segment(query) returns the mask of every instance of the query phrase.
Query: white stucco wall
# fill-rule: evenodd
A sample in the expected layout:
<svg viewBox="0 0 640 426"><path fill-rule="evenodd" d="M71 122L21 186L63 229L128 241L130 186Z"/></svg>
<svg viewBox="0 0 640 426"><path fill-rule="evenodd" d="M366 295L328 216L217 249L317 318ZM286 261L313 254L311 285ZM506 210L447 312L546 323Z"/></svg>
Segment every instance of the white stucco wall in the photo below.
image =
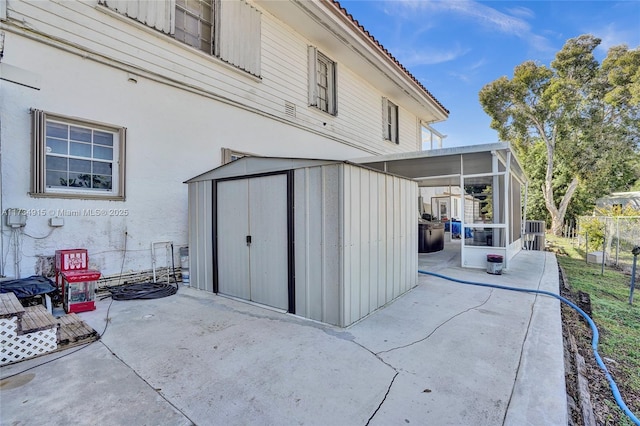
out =
<svg viewBox="0 0 640 426"><path fill-rule="evenodd" d="M5 36L2 65L19 71L30 84L0 80L0 131L1 211L11 208L26 209L29 214L26 227L17 233L19 271L14 268L16 248L11 230L2 222L2 271L5 276L27 276L37 272L38 256L52 256L57 248L88 248L92 266L107 275L120 273L125 246L124 272L151 269L150 244L155 241L174 241L176 260L179 247L187 244L187 186L181 182L221 164L221 147L267 156L348 159L370 154L419 150L418 118L401 109L401 145L392 144L381 139L381 93L354 72L338 64L339 116L333 117L306 106L306 47L311 43L265 12L262 19L262 80L250 77L126 18L107 13L95 2L27 2L16 0L7 4L7 19L0 27ZM31 108L127 128L126 171L126 201L35 198L29 195L31 170ZM81 216L84 209L105 209L107 217ZM64 227L52 229L47 221L55 215L65 218ZM286 116L284 102L295 103L296 117ZM110 210L121 215L109 215Z"/></svg>

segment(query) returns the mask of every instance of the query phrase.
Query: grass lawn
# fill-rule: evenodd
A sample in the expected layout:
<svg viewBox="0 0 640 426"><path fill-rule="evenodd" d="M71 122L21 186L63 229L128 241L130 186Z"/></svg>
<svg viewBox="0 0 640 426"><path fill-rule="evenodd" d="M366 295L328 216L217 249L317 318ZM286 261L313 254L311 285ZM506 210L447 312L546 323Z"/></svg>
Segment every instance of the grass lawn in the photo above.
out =
<svg viewBox="0 0 640 426"><path fill-rule="evenodd" d="M631 277L615 269L605 267L603 276L601 273L601 265L586 264L584 249L573 245L570 240L547 235L547 239L556 252L559 265L563 268L572 293L583 292L590 294L592 317L600 333L598 351L605 361L619 388L628 407L636 416L640 415L640 282L637 278L633 305L629 304L630 285Z"/></svg>

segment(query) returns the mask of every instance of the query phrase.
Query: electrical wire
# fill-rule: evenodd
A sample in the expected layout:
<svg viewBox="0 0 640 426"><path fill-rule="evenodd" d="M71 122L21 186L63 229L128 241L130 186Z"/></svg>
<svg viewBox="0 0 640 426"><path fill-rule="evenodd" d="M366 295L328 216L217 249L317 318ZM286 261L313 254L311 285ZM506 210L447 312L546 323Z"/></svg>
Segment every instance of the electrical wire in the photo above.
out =
<svg viewBox="0 0 640 426"><path fill-rule="evenodd" d="M450 277L433 272L418 270L418 273L464 284L527 293L541 294L553 297L568 305L581 315L588 323L592 331L592 348L597 363L604 373L609 384L615 400L620 408L636 426L640 426L640 420L629 409L624 401L614 380L600 356L597 349L599 338L599 332L593 320L579 307L569 300L557 294L547 291L535 289L522 288L512 287L486 283L468 281Z"/></svg>
<svg viewBox="0 0 640 426"><path fill-rule="evenodd" d="M22 231L22 234L30 238L37 240L45 239L52 235L53 232L57 229L56 227L52 227L50 231L45 235L40 237L33 236L24 231Z"/></svg>
<svg viewBox="0 0 640 426"><path fill-rule="evenodd" d="M127 300L150 299L162 298L176 294L177 290L177 286L163 283L142 283L128 284L116 287L108 287L112 300Z"/></svg>

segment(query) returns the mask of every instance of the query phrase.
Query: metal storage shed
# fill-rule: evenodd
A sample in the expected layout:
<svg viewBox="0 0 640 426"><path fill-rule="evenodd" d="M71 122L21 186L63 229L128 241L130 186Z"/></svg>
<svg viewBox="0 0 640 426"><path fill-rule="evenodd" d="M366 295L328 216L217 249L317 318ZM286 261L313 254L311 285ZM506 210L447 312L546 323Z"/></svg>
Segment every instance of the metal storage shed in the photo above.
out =
<svg viewBox="0 0 640 426"><path fill-rule="evenodd" d="M253 157L244 157L186 181L189 187L190 284L196 288L262 304L310 319L345 327L362 318L417 285L417 255L418 187L414 181L343 161Z"/></svg>

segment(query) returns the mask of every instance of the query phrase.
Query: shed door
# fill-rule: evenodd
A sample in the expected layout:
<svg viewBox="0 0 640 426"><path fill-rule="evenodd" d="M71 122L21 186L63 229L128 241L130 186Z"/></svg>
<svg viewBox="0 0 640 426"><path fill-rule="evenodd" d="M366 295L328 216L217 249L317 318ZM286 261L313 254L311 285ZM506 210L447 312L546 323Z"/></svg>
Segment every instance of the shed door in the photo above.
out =
<svg viewBox="0 0 640 426"><path fill-rule="evenodd" d="M218 292L285 310L288 310L288 259L287 216L287 175L275 175L263 177L219 182L217 186Z"/></svg>

